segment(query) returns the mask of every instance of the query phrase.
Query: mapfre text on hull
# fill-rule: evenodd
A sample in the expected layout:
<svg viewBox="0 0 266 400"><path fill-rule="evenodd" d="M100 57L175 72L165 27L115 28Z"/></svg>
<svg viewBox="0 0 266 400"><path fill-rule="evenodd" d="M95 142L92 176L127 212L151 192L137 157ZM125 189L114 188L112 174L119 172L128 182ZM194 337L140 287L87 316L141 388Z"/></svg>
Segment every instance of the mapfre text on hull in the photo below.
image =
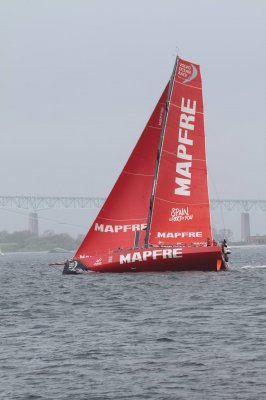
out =
<svg viewBox="0 0 266 400"><path fill-rule="evenodd" d="M202 247L196 249L192 247L188 248L175 247L169 248L163 248L133 249L126 252L121 250L111 254L100 254L96 257L88 257L79 260L75 259L66 262L64 269L64 274L76 274L86 272L113 273L132 272L158 272L195 270L202 271L218 271L228 269L228 264L225 259L226 255L222 252L220 246L211 246L209 247Z"/></svg>

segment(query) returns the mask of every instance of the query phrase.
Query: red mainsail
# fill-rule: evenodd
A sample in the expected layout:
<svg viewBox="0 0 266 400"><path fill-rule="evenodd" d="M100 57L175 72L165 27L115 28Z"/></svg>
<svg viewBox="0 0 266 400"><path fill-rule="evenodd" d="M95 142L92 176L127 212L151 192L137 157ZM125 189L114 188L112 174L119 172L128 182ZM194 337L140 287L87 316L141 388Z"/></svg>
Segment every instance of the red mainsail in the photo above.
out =
<svg viewBox="0 0 266 400"><path fill-rule="evenodd" d="M149 207L157 154L164 117L169 85L168 83L148 122L140 138L112 190L84 240L77 251L75 258L81 258L100 254L120 248L132 248L137 235L139 235L139 246L144 245Z"/></svg>
<svg viewBox="0 0 266 400"><path fill-rule="evenodd" d="M146 244L159 245L169 245L199 243L206 242L208 238L212 239L211 232L209 198L208 193L203 110L202 88L200 71L200 67L184 60L178 59L175 66L169 90L167 111L162 129L162 140L157 171L154 181L152 200L152 210L150 216L150 225Z"/></svg>

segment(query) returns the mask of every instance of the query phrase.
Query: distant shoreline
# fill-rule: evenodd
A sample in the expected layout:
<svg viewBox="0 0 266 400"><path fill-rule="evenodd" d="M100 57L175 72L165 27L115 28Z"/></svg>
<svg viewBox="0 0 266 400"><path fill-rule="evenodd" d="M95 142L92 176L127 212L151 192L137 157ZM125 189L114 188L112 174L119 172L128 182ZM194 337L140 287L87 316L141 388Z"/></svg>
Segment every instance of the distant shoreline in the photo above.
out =
<svg viewBox="0 0 266 400"><path fill-rule="evenodd" d="M0 257L4 257L6 255L18 253L38 253L57 254L67 254L72 253L73 255L76 251L76 249L72 250L64 249L60 249L54 248L56 249L50 249L46 250L40 249L36 249L32 250L28 249L21 249L10 251L4 251ZM252 244L234 243L230 244L229 242L229 247L232 248L242 248L240 247L246 248L265 247L266 247L266 244Z"/></svg>

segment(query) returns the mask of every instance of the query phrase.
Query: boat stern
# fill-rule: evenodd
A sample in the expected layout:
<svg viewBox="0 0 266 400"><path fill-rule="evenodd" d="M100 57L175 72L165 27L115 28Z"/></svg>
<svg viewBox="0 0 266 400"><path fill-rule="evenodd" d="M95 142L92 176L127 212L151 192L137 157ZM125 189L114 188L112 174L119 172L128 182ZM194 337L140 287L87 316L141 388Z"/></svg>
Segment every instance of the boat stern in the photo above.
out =
<svg viewBox="0 0 266 400"><path fill-rule="evenodd" d="M72 275L81 274L87 272L89 272L88 271L83 264L76 260L66 260L64 264L63 273L63 275L67 275L71 274Z"/></svg>

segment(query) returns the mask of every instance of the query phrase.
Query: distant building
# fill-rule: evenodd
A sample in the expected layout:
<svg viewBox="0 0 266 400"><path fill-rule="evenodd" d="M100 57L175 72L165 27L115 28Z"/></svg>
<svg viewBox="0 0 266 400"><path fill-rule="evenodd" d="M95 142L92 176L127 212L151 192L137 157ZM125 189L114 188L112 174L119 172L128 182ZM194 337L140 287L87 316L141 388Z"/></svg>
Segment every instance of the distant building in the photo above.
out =
<svg viewBox="0 0 266 400"><path fill-rule="evenodd" d="M249 244L266 245L266 235L257 235L253 236L249 236L247 240L248 244Z"/></svg>

